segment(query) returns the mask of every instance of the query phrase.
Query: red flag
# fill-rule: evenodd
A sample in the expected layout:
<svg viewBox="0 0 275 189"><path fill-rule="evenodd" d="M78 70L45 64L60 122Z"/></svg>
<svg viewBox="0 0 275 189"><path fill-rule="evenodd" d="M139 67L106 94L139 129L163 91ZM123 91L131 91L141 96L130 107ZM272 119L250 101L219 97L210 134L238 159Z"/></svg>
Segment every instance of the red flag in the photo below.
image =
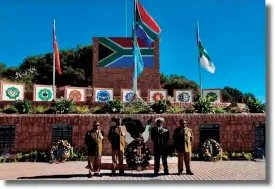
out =
<svg viewBox="0 0 275 189"><path fill-rule="evenodd" d="M55 27L55 23L53 26L53 36L54 40L53 43L54 51L55 63L58 74L60 74L61 76L62 73L60 65L60 61L59 54L58 45L56 40Z"/></svg>

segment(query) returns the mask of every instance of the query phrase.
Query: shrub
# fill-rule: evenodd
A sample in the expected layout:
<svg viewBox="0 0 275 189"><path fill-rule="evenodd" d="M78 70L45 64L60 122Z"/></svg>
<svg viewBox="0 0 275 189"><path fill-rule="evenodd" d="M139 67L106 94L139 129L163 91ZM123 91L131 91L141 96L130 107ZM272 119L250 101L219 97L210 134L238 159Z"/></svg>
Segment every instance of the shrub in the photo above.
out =
<svg viewBox="0 0 275 189"><path fill-rule="evenodd" d="M74 112L78 114L86 114L90 112L90 110L88 106L75 106L74 108Z"/></svg>
<svg viewBox="0 0 275 189"><path fill-rule="evenodd" d="M222 156L222 160L229 160L229 157L227 155L223 154Z"/></svg>
<svg viewBox="0 0 275 189"><path fill-rule="evenodd" d="M200 98L194 105L195 111L198 113L213 113L213 108L211 107L211 103L209 99L207 98Z"/></svg>
<svg viewBox="0 0 275 189"><path fill-rule="evenodd" d="M57 112L55 107L49 107L45 109L44 114L56 114Z"/></svg>
<svg viewBox="0 0 275 189"><path fill-rule="evenodd" d="M226 113L226 110L224 108L218 107L214 107L216 108L212 108L212 109L215 114L219 114Z"/></svg>
<svg viewBox="0 0 275 189"><path fill-rule="evenodd" d="M114 99L116 100L108 101L103 107L103 109L105 113L116 114L121 113L123 107L122 102L118 99Z"/></svg>
<svg viewBox="0 0 275 189"><path fill-rule="evenodd" d="M46 107L42 106L38 106L34 108L32 112L36 114L42 114L48 109Z"/></svg>
<svg viewBox="0 0 275 189"><path fill-rule="evenodd" d="M252 153L247 153L243 152L239 153L241 152L236 153L238 152L233 152L229 153L225 153L225 155L226 155L230 158L228 159L235 160L251 160L252 158Z"/></svg>
<svg viewBox="0 0 275 189"><path fill-rule="evenodd" d="M103 108L99 106L98 106L91 108L90 113L97 114L104 114L105 113Z"/></svg>
<svg viewBox="0 0 275 189"><path fill-rule="evenodd" d="M126 114L145 114L150 113L151 109L150 111L150 106L149 109L145 107L140 107L128 106L130 107L126 107L123 109L123 113Z"/></svg>
<svg viewBox="0 0 275 189"><path fill-rule="evenodd" d="M248 108L250 113L264 113L265 107L265 105L261 103L258 99L254 99L250 97L249 97L247 101L246 100L246 105Z"/></svg>
<svg viewBox="0 0 275 189"><path fill-rule="evenodd" d="M27 100L17 100L14 102L14 106L18 111L18 113L23 114L28 114L32 112L32 102Z"/></svg>
<svg viewBox="0 0 275 189"><path fill-rule="evenodd" d="M187 113L194 113L195 112L195 108L193 107L188 107L184 109L184 112Z"/></svg>
<svg viewBox="0 0 275 189"><path fill-rule="evenodd" d="M242 111L238 108L240 107L234 106L230 106L226 108L226 111L229 113L241 113Z"/></svg>
<svg viewBox="0 0 275 189"><path fill-rule="evenodd" d="M192 161L198 161L199 159L199 154L197 153L192 153L191 158Z"/></svg>
<svg viewBox="0 0 275 189"><path fill-rule="evenodd" d="M127 114L131 114L146 113L150 113L152 111L149 105L143 100L139 97L135 97L137 98L134 98L131 102L125 103L125 105L123 109L123 113Z"/></svg>
<svg viewBox="0 0 275 189"><path fill-rule="evenodd" d="M167 109L167 113L172 114L178 114L185 113L185 110L181 108L177 107L170 107Z"/></svg>
<svg viewBox="0 0 275 189"><path fill-rule="evenodd" d="M152 110L156 113L159 114L164 113L166 112L168 107L169 107L170 103L169 101L164 100L160 100L155 102L151 105Z"/></svg>
<svg viewBox="0 0 275 189"><path fill-rule="evenodd" d="M61 100L57 100L53 102L52 107L55 107L56 111L56 113L65 114L72 113L74 108L74 102L72 100L60 99Z"/></svg>
<svg viewBox="0 0 275 189"><path fill-rule="evenodd" d="M18 110L13 106L15 105L6 105L3 109L3 113L8 114L14 114L18 113Z"/></svg>

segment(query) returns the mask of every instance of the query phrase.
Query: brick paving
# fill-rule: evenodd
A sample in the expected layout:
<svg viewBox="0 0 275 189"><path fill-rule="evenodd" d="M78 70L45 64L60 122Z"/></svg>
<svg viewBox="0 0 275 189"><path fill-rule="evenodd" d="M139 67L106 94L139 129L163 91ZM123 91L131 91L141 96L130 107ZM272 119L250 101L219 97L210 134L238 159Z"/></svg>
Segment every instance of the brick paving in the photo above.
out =
<svg viewBox="0 0 275 189"><path fill-rule="evenodd" d="M88 162L68 162L61 164L37 163L32 163L28 162L24 163L4 163L0 164L0 180L34 179L53 180L68 180L66 179L75 180L266 180L266 175L265 162L243 161L223 161L213 162L191 161L192 170L195 175L177 175L177 169L175 164L170 168L170 175L163 175L162 169L159 176L153 176L153 170L148 170L140 172L134 171L125 171L125 176L118 176L110 177L110 170L101 170L102 177L97 177L87 178L88 169L84 169ZM110 163L110 157L103 157L103 163ZM177 158L169 158L168 162L176 164Z"/></svg>

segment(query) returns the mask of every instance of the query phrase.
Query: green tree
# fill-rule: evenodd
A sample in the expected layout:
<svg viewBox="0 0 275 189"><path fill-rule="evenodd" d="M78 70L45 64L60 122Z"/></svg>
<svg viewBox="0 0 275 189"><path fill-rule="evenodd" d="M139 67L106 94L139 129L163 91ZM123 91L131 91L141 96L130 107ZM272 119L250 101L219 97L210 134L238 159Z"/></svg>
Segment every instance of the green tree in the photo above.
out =
<svg viewBox="0 0 275 189"><path fill-rule="evenodd" d="M93 56L93 50L91 45L86 46L82 46L78 45L77 48L68 49L64 50L60 50L60 63L62 71L62 75L56 74L56 78L55 82L57 86L73 85L83 87L81 86L86 86L90 85L91 80ZM30 77L27 83L35 83L40 84L51 85L53 81L53 73L52 75L53 67L53 53L48 53L44 55L31 56L24 59L22 64L17 68L9 68L5 70L6 74L4 75L8 78L15 78L17 72L21 73L25 73L25 70L35 69L37 73L34 77Z"/></svg>
<svg viewBox="0 0 275 189"><path fill-rule="evenodd" d="M3 72L5 72L6 66L5 64L0 62L0 80L3 76Z"/></svg>
<svg viewBox="0 0 275 189"><path fill-rule="evenodd" d="M224 102L228 102L233 103L231 102L237 103L241 103L243 100L243 93L239 90L235 88L230 87L226 86L228 87L224 87L224 89L222 89L222 98Z"/></svg>
<svg viewBox="0 0 275 189"><path fill-rule="evenodd" d="M168 90L168 95L174 96L173 95L173 90L176 89L192 89L194 92L194 96L195 100L199 98L200 89L198 85L195 81L191 80L188 80L185 76L171 75L167 76L162 73L161 76L161 85L163 88Z"/></svg>
<svg viewBox="0 0 275 189"><path fill-rule="evenodd" d="M243 102L246 103L247 103L248 99L251 98L252 100L256 100L256 96L255 98L254 94L250 93L245 93L243 96Z"/></svg>
<svg viewBox="0 0 275 189"><path fill-rule="evenodd" d="M2 73L2 78L5 78L9 80L14 81L15 76L16 78L16 74L19 70L19 69L18 67L9 67L5 69L4 70Z"/></svg>

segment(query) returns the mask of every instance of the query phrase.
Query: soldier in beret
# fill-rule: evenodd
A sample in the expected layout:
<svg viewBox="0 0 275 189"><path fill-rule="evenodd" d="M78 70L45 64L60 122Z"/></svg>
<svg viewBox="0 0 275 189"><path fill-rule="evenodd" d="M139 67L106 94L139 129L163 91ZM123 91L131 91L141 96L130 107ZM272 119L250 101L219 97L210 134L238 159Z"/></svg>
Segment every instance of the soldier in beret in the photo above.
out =
<svg viewBox="0 0 275 189"><path fill-rule="evenodd" d="M192 146L193 134L191 129L187 127L187 123L186 121L181 119L179 122L180 123L180 127L176 128L174 132L173 138L177 152L178 158L178 174L181 175L183 171L183 160L185 163L186 169L186 173L190 175L194 175L191 170L190 168L191 154Z"/></svg>
<svg viewBox="0 0 275 189"><path fill-rule="evenodd" d="M151 138L153 142L154 148L154 174L157 175L158 175L160 163L160 157L162 157L162 161L164 169L164 174L168 175L169 173L168 165L167 160L168 152L167 154L168 148L167 150L170 134L168 129L163 127L164 119L160 117L155 120L156 126L157 127L153 127L151 131Z"/></svg>
<svg viewBox="0 0 275 189"><path fill-rule="evenodd" d="M117 163L119 164L119 174L122 175L124 174L124 168L123 164L125 145L126 131L127 131L125 126L123 125L121 125L121 119L112 118L110 124L111 126L109 131L108 138L112 146L112 165L113 163L112 170L112 175L115 175Z"/></svg>
<svg viewBox="0 0 275 189"><path fill-rule="evenodd" d="M101 178L100 171L101 160L103 145L103 141L104 137L103 136L103 132L99 129L100 123L99 121L95 121L93 124L93 129L88 131L86 134L85 139L85 143L88 148L88 164L89 172L88 177L91 178L92 176L92 172L94 172L94 176L100 176Z"/></svg>

